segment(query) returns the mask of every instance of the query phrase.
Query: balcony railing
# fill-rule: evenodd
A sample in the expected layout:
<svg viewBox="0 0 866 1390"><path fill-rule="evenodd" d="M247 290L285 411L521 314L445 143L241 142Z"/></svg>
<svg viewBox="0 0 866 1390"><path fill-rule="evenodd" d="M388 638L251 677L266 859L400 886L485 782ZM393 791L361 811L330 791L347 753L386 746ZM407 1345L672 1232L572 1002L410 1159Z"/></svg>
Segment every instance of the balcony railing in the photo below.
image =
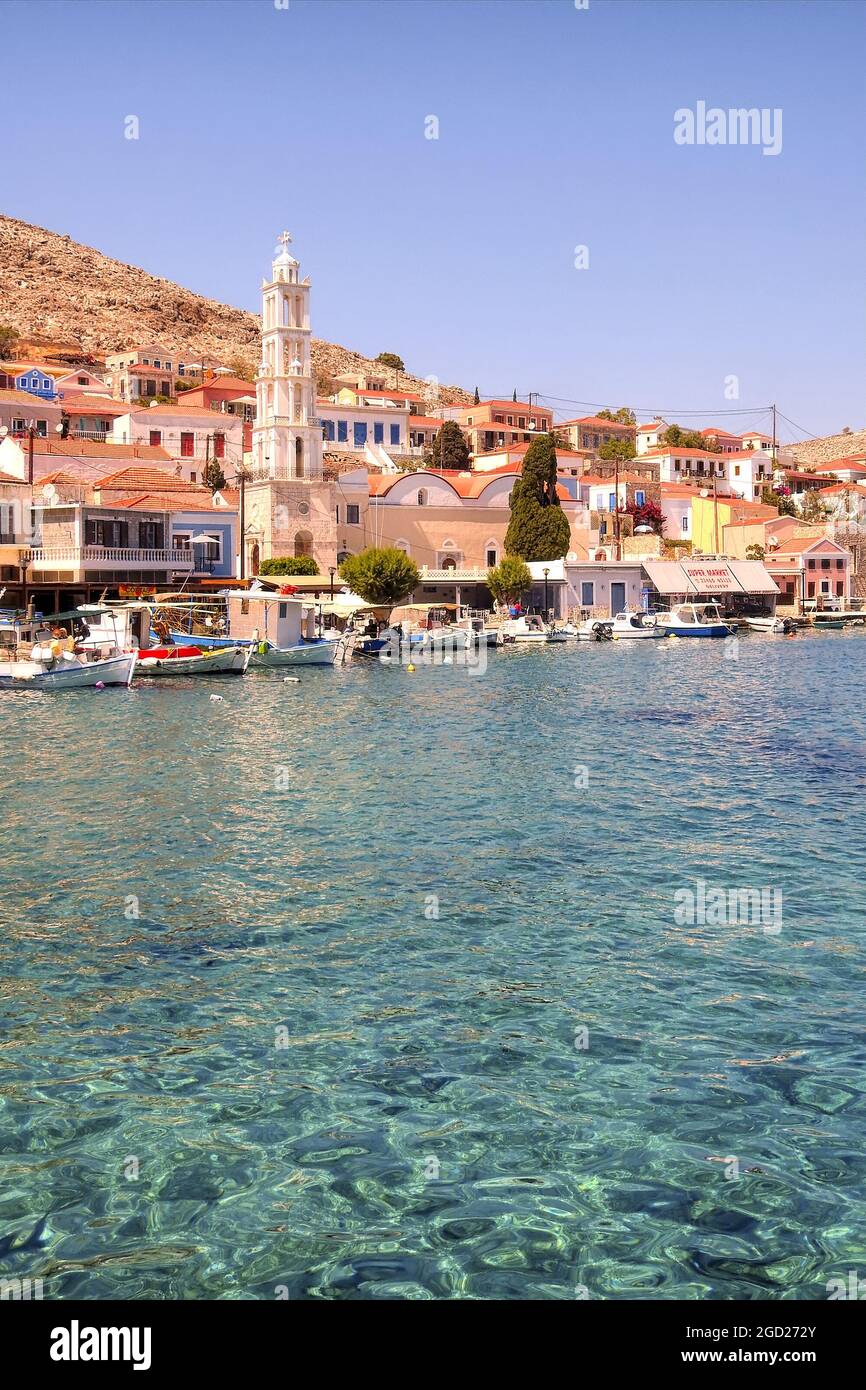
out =
<svg viewBox="0 0 866 1390"><path fill-rule="evenodd" d="M481 582L486 580L488 572L486 568L471 567L443 568L429 568L425 566L420 569L421 582L438 582L442 581L457 582L462 581Z"/></svg>
<svg viewBox="0 0 866 1390"><path fill-rule="evenodd" d="M30 550L31 568L54 566L64 564L80 567L88 565L101 566L107 565L128 566L136 565L161 566L174 569L193 570L193 553L185 549L105 547L96 545L86 545L82 547L35 547Z"/></svg>
<svg viewBox="0 0 866 1390"><path fill-rule="evenodd" d="M97 431L79 430L75 429L70 431L70 436L76 439L80 439L105 443L109 437L108 431Z"/></svg>

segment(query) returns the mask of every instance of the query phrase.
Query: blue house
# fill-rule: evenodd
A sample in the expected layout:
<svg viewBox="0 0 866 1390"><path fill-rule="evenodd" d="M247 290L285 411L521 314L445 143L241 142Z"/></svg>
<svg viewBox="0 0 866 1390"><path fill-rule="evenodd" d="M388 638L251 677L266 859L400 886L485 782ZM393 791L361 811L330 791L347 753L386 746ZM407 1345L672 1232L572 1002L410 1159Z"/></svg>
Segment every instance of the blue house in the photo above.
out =
<svg viewBox="0 0 866 1390"><path fill-rule="evenodd" d="M191 550L194 557L193 576L201 578L234 577L237 551L238 523L238 511L218 504L210 508L172 511L170 522L170 544L173 549Z"/></svg>
<svg viewBox="0 0 866 1390"><path fill-rule="evenodd" d="M28 366L15 375L15 389L27 392L42 399L51 400L55 398L57 394L55 377L48 374L41 366Z"/></svg>

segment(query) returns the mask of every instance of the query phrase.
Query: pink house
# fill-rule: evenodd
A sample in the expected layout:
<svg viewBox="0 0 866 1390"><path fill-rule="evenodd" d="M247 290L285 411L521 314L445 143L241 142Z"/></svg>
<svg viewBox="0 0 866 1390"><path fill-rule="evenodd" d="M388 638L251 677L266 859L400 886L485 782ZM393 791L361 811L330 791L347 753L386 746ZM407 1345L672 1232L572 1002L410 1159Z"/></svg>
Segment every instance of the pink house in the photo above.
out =
<svg viewBox="0 0 866 1390"><path fill-rule="evenodd" d="M780 540L777 546L767 553L764 563L769 573L776 582L781 592L779 604L802 612L814 608L848 606L850 601L852 556L848 549L825 536L796 536Z"/></svg>

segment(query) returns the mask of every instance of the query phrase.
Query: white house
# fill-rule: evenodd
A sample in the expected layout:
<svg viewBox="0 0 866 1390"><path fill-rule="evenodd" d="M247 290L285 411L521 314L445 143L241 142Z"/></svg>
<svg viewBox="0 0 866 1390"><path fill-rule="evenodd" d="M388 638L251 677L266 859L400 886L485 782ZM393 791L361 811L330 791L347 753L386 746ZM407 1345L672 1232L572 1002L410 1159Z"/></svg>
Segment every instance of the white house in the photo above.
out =
<svg viewBox="0 0 866 1390"><path fill-rule="evenodd" d="M226 475L232 475L243 460L243 421L239 416L215 412L207 408L176 403L136 408L114 419L112 437L115 442L123 444L145 444L163 449L181 465L181 474L189 482L200 483L208 460L220 461Z"/></svg>
<svg viewBox="0 0 866 1390"><path fill-rule="evenodd" d="M646 454L649 450L658 448L660 436L669 428L668 422L661 419L657 419L649 423L636 426L636 455Z"/></svg>

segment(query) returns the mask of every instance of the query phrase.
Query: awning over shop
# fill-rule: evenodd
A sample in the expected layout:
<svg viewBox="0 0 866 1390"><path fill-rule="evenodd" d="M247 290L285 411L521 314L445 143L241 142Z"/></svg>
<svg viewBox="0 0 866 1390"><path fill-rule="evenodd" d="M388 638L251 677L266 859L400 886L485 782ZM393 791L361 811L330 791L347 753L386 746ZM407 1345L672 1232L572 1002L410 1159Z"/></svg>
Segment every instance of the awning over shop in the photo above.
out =
<svg viewBox="0 0 866 1390"><path fill-rule="evenodd" d="M780 591L761 561L746 561L708 557L694 557L680 561L643 561L643 569L658 592L663 595L684 595L773 594Z"/></svg>

